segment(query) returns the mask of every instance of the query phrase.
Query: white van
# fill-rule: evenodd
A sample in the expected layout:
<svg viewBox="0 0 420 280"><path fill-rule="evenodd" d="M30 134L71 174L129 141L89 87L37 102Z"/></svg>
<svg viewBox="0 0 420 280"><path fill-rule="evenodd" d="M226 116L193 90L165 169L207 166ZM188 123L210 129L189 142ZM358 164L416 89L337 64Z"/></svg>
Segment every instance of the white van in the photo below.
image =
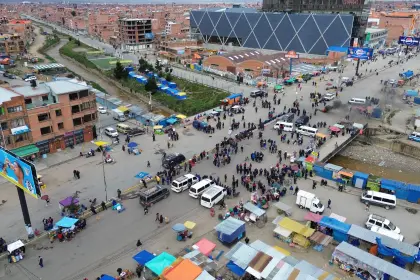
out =
<svg viewBox="0 0 420 280"><path fill-rule="evenodd" d="M402 233L401 232L400 228L399 228L393 224L390 220L386 219L386 218L376 214L370 214L365 224L366 228L370 229L371 228L374 226L375 226L386 229L387 230L392 231L398 234Z"/></svg>
<svg viewBox="0 0 420 280"><path fill-rule="evenodd" d="M195 198L199 198L199 196L203 193L210 187L214 186L215 184L212 180L208 179L204 179L190 187L189 194L191 197Z"/></svg>
<svg viewBox="0 0 420 280"><path fill-rule="evenodd" d="M359 104L363 105L366 104L366 99L360 98L352 98L347 102L350 104Z"/></svg>
<svg viewBox="0 0 420 280"><path fill-rule="evenodd" d="M283 126L283 131L292 132L294 128L294 124L293 123L283 122L280 121L278 122L274 125L274 129L280 129L281 126Z"/></svg>
<svg viewBox="0 0 420 280"><path fill-rule="evenodd" d="M173 191L179 193L190 188L190 187L198 182L198 178L195 175L191 174L186 174L172 181L171 188Z"/></svg>
<svg viewBox="0 0 420 280"><path fill-rule="evenodd" d="M370 230L373 232L383 235L387 236L388 237L402 242L404 240L404 236L395 232L388 230L378 226L372 226Z"/></svg>
<svg viewBox="0 0 420 280"><path fill-rule="evenodd" d="M215 185L203 193L201 197L201 205L207 208L211 208L212 207L219 202L225 197L226 193L223 187L217 186Z"/></svg>
<svg viewBox="0 0 420 280"><path fill-rule="evenodd" d="M318 129L307 126L301 126L297 128L296 129L295 131L300 134L312 137L316 137L314 136L318 133Z"/></svg>
<svg viewBox="0 0 420 280"><path fill-rule="evenodd" d="M371 204L381 206L388 210L388 209L397 207L396 206L396 196L394 195L373 191L366 191L362 193L361 198L361 202L362 202L366 204Z"/></svg>
<svg viewBox="0 0 420 280"><path fill-rule="evenodd" d="M417 132L413 131L408 137L408 139L413 141L420 142L420 132Z"/></svg>

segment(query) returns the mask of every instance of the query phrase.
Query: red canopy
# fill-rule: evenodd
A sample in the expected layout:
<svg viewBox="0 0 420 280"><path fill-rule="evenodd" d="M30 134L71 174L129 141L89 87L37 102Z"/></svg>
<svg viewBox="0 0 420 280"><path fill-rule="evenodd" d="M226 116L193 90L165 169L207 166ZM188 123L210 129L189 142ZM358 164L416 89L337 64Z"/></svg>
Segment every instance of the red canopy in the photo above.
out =
<svg viewBox="0 0 420 280"><path fill-rule="evenodd" d="M323 217L324 216L315 213L309 212L308 211L304 217L304 219L310 221L318 223Z"/></svg>
<svg viewBox="0 0 420 280"><path fill-rule="evenodd" d="M335 132L340 132L341 129L337 127L333 126L330 126L329 129L330 131Z"/></svg>

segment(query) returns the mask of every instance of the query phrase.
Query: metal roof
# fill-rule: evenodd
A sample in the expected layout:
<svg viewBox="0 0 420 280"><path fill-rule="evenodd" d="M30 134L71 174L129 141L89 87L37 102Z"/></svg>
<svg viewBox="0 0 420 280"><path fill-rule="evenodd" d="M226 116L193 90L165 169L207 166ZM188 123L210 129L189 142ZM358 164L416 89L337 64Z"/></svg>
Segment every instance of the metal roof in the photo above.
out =
<svg viewBox="0 0 420 280"><path fill-rule="evenodd" d="M404 269L384 260L356 247L349 244L343 241L337 246L333 255L333 257L336 251L340 252L352 258L357 260L358 262L363 263L373 268L389 275L396 279L403 280L420 280L420 276L417 275L409 271Z"/></svg>
<svg viewBox="0 0 420 280"><path fill-rule="evenodd" d="M49 87L46 86L45 83L40 83L36 87L26 86L20 87L16 87L15 86L14 91L24 96L25 97L31 97L48 94L50 93L50 91Z"/></svg>
<svg viewBox="0 0 420 280"><path fill-rule="evenodd" d="M91 88L90 87L68 81L52 81L54 82L50 82L44 83L50 88L52 92L58 95L81 91L84 90L88 90Z"/></svg>
<svg viewBox="0 0 420 280"><path fill-rule="evenodd" d="M236 265L245 270L249 264L257 254L259 252L258 251L251 247L241 242L239 242L224 256L228 259L234 262Z"/></svg>
<svg viewBox="0 0 420 280"><path fill-rule="evenodd" d="M393 239L387 236L382 235L369 230L363 227L352 224L347 234L352 236L363 240L376 245L376 238L379 237L384 245L390 248L395 249L406 255L411 256L418 254L419 248L413 245Z"/></svg>
<svg viewBox="0 0 420 280"><path fill-rule="evenodd" d="M246 224L244 223L246 222L230 217L218 224L215 228L216 231L229 235L233 233L240 227Z"/></svg>
<svg viewBox="0 0 420 280"><path fill-rule="evenodd" d="M15 93L14 92L2 87L0 87L0 104L2 104L4 102L10 101L12 97L17 97L20 95Z"/></svg>
<svg viewBox="0 0 420 280"><path fill-rule="evenodd" d="M65 66L61 64L55 63L51 63L53 64L45 64L37 65L33 66L34 69L39 70L45 70L59 68L65 68Z"/></svg>

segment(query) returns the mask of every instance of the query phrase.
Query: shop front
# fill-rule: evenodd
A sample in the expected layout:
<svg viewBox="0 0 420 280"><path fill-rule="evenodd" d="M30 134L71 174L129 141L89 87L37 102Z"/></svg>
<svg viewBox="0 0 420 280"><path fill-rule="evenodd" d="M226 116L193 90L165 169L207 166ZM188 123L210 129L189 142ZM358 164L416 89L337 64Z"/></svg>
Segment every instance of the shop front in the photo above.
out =
<svg viewBox="0 0 420 280"><path fill-rule="evenodd" d="M23 158L28 157L35 156L38 154L39 150L39 148L35 145L31 144L29 145L28 145L11 150L11 152L12 152L18 156Z"/></svg>
<svg viewBox="0 0 420 280"><path fill-rule="evenodd" d="M38 142L35 144L37 146L39 150L39 154L41 155L50 153L50 142L49 140L46 140Z"/></svg>

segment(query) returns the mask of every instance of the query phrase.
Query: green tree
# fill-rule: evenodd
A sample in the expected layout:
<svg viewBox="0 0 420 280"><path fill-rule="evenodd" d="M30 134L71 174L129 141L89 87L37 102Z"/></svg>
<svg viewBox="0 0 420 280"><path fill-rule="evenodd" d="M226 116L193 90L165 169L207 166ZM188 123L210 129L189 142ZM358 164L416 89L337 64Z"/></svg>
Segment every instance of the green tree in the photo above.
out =
<svg viewBox="0 0 420 280"><path fill-rule="evenodd" d="M79 47L81 44L81 43L79 39L77 39L76 43Z"/></svg>
<svg viewBox="0 0 420 280"><path fill-rule="evenodd" d="M74 18L76 15L76 11L72 10L74 11L71 11L71 14Z"/></svg>
<svg viewBox="0 0 420 280"><path fill-rule="evenodd" d="M166 78L167 81L170 82L174 79L173 78L171 74L169 73L167 73L165 78Z"/></svg>
<svg viewBox="0 0 420 280"><path fill-rule="evenodd" d="M162 70L162 66L158 60L156 60L155 67L156 71L161 71Z"/></svg>
<svg viewBox="0 0 420 280"><path fill-rule="evenodd" d="M72 41L73 38L70 36L68 38L69 41Z"/></svg>
<svg viewBox="0 0 420 280"><path fill-rule="evenodd" d="M164 77L164 72L163 71L159 71L158 74L159 77Z"/></svg>
<svg viewBox="0 0 420 280"><path fill-rule="evenodd" d="M166 66L165 69L165 73L168 73L169 71L169 67Z"/></svg>
<svg viewBox="0 0 420 280"><path fill-rule="evenodd" d="M145 85L145 90L149 92L155 93L157 90L158 89L156 81L154 77L150 77Z"/></svg>
<svg viewBox="0 0 420 280"><path fill-rule="evenodd" d="M124 68L120 61L117 61L116 66L114 69L114 76L117 80L121 80L121 79L126 77L127 73Z"/></svg>

